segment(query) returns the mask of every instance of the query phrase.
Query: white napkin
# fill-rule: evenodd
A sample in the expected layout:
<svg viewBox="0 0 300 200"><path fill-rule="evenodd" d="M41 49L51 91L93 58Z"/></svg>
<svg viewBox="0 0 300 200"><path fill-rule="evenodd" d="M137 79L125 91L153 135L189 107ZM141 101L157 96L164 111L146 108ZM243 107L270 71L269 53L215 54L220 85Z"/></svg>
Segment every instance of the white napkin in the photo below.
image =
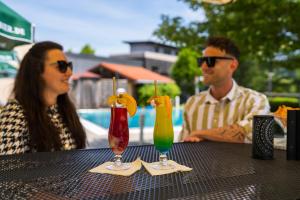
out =
<svg viewBox="0 0 300 200"><path fill-rule="evenodd" d="M114 175L129 176L133 174L137 171L141 169L141 162L140 158L137 158L134 162L128 163L125 164L130 164L131 167L128 169L124 170L120 170L116 171L107 169L106 167L113 164L113 162L106 162L88 171L94 173L110 174Z"/></svg>
<svg viewBox="0 0 300 200"><path fill-rule="evenodd" d="M153 168L151 165L160 163L158 162L153 163L149 163L142 161L143 166L146 168L146 169L152 176L161 175L177 172L185 172L190 171L193 169L186 166L182 165L179 164L174 161L170 160L167 160L168 164L170 164L174 166L174 168L170 169L158 170Z"/></svg>
<svg viewBox="0 0 300 200"><path fill-rule="evenodd" d="M286 150L287 137L286 135L282 138L274 138L274 147L275 149Z"/></svg>

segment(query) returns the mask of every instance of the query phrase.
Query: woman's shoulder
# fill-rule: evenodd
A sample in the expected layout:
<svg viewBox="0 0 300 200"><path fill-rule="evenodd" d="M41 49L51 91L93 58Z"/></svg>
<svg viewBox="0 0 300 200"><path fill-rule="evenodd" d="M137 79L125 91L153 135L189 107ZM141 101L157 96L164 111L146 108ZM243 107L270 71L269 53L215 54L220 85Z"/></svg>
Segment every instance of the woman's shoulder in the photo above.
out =
<svg viewBox="0 0 300 200"><path fill-rule="evenodd" d="M13 99L8 101L2 109L0 113L0 142L1 140L0 149L0 155L4 154L8 154L23 153L29 151L30 149L28 145L29 139L27 121L24 114L24 111L20 103L17 100Z"/></svg>
<svg viewBox="0 0 300 200"><path fill-rule="evenodd" d="M8 99L6 106L7 105L15 105L13 104L17 105L20 105L19 101L16 99Z"/></svg>
<svg viewBox="0 0 300 200"><path fill-rule="evenodd" d="M0 113L0 114L3 118L6 115L13 115L11 116L18 115L22 115L22 116L24 115L24 111L20 103L15 99L9 99L5 106L2 107Z"/></svg>

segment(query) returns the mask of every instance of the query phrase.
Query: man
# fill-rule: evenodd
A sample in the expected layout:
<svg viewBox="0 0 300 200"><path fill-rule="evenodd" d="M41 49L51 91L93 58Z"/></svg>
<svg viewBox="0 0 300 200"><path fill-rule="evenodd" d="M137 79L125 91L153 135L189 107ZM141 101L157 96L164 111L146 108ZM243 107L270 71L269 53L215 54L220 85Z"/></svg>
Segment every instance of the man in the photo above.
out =
<svg viewBox="0 0 300 200"><path fill-rule="evenodd" d="M208 39L207 44L203 52L203 57L198 59L199 66L201 66L205 85L209 86L208 91L204 91L189 98L186 103L184 113L184 122L183 129L181 133L182 139L186 142L197 142L205 140L240 143L251 141L252 137L252 120L254 115L264 114L268 114L270 107L266 96L253 90L239 86L232 78L234 73L237 69L239 64L239 49L231 40L221 37L212 37Z"/></svg>

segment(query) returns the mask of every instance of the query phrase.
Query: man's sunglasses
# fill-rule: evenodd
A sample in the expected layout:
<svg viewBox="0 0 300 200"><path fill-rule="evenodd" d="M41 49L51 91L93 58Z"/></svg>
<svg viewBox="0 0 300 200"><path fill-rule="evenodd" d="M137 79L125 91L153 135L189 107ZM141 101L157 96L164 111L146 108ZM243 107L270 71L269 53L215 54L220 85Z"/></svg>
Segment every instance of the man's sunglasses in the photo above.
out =
<svg viewBox="0 0 300 200"><path fill-rule="evenodd" d="M55 63L50 64L52 65L56 64L57 65L59 70L61 73L65 73L67 71L68 67L72 70L73 70L73 66L72 62L60 61L58 61Z"/></svg>
<svg viewBox="0 0 300 200"><path fill-rule="evenodd" d="M202 66L203 63L206 62L207 66L210 68L214 67L217 59L229 60L233 60L235 58L229 57L222 57L216 56L213 56L209 57L201 57L197 59L198 63L198 66Z"/></svg>

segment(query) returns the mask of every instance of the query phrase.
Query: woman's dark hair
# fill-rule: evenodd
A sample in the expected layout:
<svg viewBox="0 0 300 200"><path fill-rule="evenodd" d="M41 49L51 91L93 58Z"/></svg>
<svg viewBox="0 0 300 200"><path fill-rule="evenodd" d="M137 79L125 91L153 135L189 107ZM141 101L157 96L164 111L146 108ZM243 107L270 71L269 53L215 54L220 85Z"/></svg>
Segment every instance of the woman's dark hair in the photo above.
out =
<svg viewBox="0 0 300 200"><path fill-rule="evenodd" d="M225 51L228 54L233 56L238 60L240 55L240 51L238 47L236 46L234 42L227 38L223 37L209 37L206 43L206 47L208 46L212 46L220 49Z"/></svg>
<svg viewBox="0 0 300 200"><path fill-rule="evenodd" d="M13 93L16 99L21 105L25 112L25 116L28 122L28 125L30 137L30 146L38 151L42 151L61 150L62 144L59 135L59 131L51 122L47 114L47 107L44 99L43 92L45 87L45 83L42 77L46 55L49 50L57 49L63 51L63 47L56 43L48 41L36 43L26 54L21 62L16 78ZM77 114L73 104L70 100L67 93L58 96L57 101L59 113L62 115L65 125L66 124L75 140L78 148L85 148L86 136Z"/></svg>

